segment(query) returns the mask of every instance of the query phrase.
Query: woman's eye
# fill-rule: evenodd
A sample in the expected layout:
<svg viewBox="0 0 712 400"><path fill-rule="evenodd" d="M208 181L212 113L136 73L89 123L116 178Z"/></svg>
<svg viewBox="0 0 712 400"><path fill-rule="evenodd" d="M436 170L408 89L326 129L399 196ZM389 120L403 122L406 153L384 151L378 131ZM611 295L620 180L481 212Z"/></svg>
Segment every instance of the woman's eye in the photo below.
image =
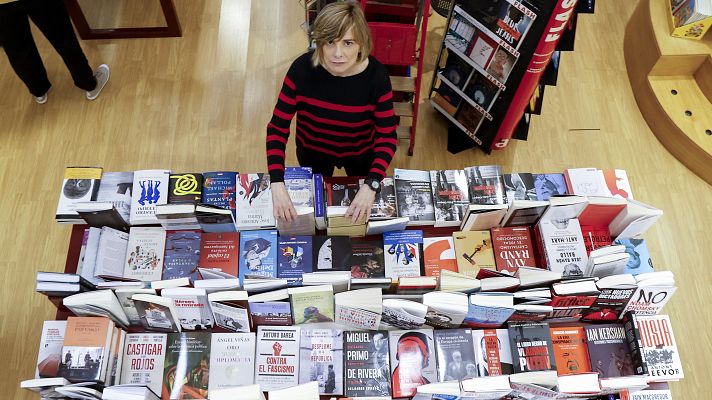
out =
<svg viewBox="0 0 712 400"><path fill-rule="evenodd" d="M344 42L345 46L349 46L353 45L353 42L351 41L346 41Z"/></svg>
<svg viewBox="0 0 712 400"><path fill-rule="evenodd" d="M334 44L333 40L329 40L327 43L327 45L333 45Z"/></svg>

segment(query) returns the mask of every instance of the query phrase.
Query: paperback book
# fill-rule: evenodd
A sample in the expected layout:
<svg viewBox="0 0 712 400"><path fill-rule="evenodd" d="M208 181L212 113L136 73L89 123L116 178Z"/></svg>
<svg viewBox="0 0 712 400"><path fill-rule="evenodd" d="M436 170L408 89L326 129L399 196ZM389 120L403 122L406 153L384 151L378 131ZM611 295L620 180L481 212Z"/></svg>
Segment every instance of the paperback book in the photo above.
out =
<svg viewBox="0 0 712 400"><path fill-rule="evenodd" d="M472 329L448 329L446 330L435 330L434 334L437 362L438 382L452 381L455 380L460 381L477 377L477 371L475 353L472 333Z"/></svg>
<svg viewBox="0 0 712 400"><path fill-rule="evenodd" d="M516 322L508 324L510 342L513 358L514 373L538 371L556 370L556 365L548 323L544 322Z"/></svg>
<svg viewBox="0 0 712 400"><path fill-rule="evenodd" d="M464 217L465 209L469 203L469 194L466 176L464 170L430 170L430 177L431 187L435 212L435 226L459 226Z"/></svg>
<svg viewBox="0 0 712 400"><path fill-rule="evenodd" d="M83 221L75 210L77 204L96 200L100 185L100 181L102 176L102 167L66 167L64 173L64 177L56 212L56 219L58 222L73 223L82 223Z"/></svg>
<svg viewBox="0 0 712 400"><path fill-rule="evenodd" d="M164 258L165 246L167 241L166 232L162 227L134 227L130 230L123 276L126 279L130 280L151 281L160 280L161 278L164 265Z"/></svg>
<svg viewBox="0 0 712 400"><path fill-rule="evenodd" d="M259 230L255 231L243 231L240 235L240 245L239 245L241 256L239 260L239 278L241 283L244 283L244 279L246 275L251 275L272 278L277 278L277 252L278 242L276 230Z"/></svg>
<svg viewBox="0 0 712 400"><path fill-rule="evenodd" d="M125 222L129 222L130 214L133 180L133 172L104 172L101 176L101 180L96 200L98 202L110 202L119 213Z"/></svg>
<svg viewBox="0 0 712 400"><path fill-rule="evenodd" d="M439 277L442 270L446 270L458 272L457 262L455 254L454 241L451 235L446 237L423 237L423 260L425 276L430 276Z"/></svg>
<svg viewBox="0 0 712 400"><path fill-rule="evenodd" d="M44 321L41 336L35 374L35 378L50 378L57 377L62 355L62 349L67 325L67 321Z"/></svg>
<svg viewBox="0 0 712 400"><path fill-rule="evenodd" d="M191 332L189 333L170 333L167 337L167 347L164 365L163 384L161 394L162 399L207 399L208 394L210 370L211 334L207 332Z"/></svg>
<svg viewBox="0 0 712 400"><path fill-rule="evenodd" d="M477 369L477 373L478 377L508 375L513 373L513 367L512 354L509 345L509 333L507 329L485 329L481 330L472 330L473 339L475 348Z"/></svg>
<svg viewBox="0 0 712 400"><path fill-rule="evenodd" d="M277 239L279 244L277 277L288 281L290 286L300 286L302 283L302 276L303 274L312 272L312 236L281 236Z"/></svg>
<svg viewBox="0 0 712 400"><path fill-rule="evenodd" d="M343 379L344 375L343 368L343 347L344 339L342 330L334 329L301 328L299 383L317 382L319 387L319 395L342 395L344 388Z"/></svg>
<svg viewBox="0 0 712 400"><path fill-rule="evenodd" d="M436 360L433 333L432 329L420 329L418 330L406 330L390 331L389 335L392 387L392 395L396 398L415 396L418 386L437 382Z"/></svg>
<svg viewBox="0 0 712 400"><path fill-rule="evenodd" d="M312 248L313 272L328 271L350 271L350 259L352 252L351 245L351 241L349 237L341 236L313 236Z"/></svg>
<svg viewBox="0 0 712 400"><path fill-rule="evenodd" d="M160 333L134 333L126 335L122 366L120 377L120 384L141 385L146 386L155 393L161 393L163 381L164 362L167 346L167 335Z"/></svg>
<svg viewBox="0 0 712 400"><path fill-rule="evenodd" d="M256 338L254 333L213 333L211 334L209 392L212 393L219 389L254 384Z"/></svg>
<svg viewBox="0 0 712 400"><path fill-rule="evenodd" d="M254 173L250 174L239 174L238 177L236 199L236 225L240 230L251 229L260 229L275 227L275 221L273 213L272 198L270 187L269 174L265 173Z"/></svg>
<svg viewBox="0 0 712 400"><path fill-rule="evenodd" d="M400 169L394 169L394 178L396 194L396 200L399 217L408 217L413 225L432 225L435 220L435 214L433 204L430 179L430 175L428 171L424 171Z"/></svg>
<svg viewBox="0 0 712 400"><path fill-rule="evenodd" d="M192 283L199 279L198 267L200 258L201 232L199 231L185 230L187 231L169 231L166 233L165 252L165 261L162 279L165 280L175 279L188 277Z"/></svg>
<svg viewBox="0 0 712 400"><path fill-rule="evenodd" d="M168 204L196 204L201 202L203 182L203 175L199 173L184 173L180 174L170 174L169 179L169 183Z"/></svg>
<svg viewBox="0 0 712 400"><path fill-rule="evenodd" d="M207 269L217 273L229 275L234 278L238 278L239 252L239 233L235 232L225 232L223 233L203 233L200 238L200 257L198 262L198 266L203 269Z"/></svg>
<svg viewBox="0 0 712 400"><path fill-rule="evenodd" d="M389 356L388 331L366 331L362 332L346 331L344 335L344 343L345 397L391 397L391 379Z"/></svg>
<svg viewBox="0 0 712 400"><path fill-rule="evenodd" d="M255 383L260 385L261 390L266 391L285 388L298 385L299 381L299 370L300 364L299 360L300 338L300 328L292 326L286 327L261 327L257 331L257 338L255 370Z"/></svg>
<svg viewBox="0 0 712 400"><path fill-rule="evenodd" d="M160 204L167 204L169 180L170 170L139 170L134 172L133 180L132 197L130 212L130 225L145 225L158 224L159 222L155 215L156 206Z"/></svg>
<svg viewBox="0 0 712 400"><path fill-rule="evenodd" d="M383 242L380 240L371 240L369 241L352 241L351 246L350 267L352 278L385 278L385 263L383 247Z"/></svg>
<svg viewBox="0 0 712 400"><path fill-rule="evenodd" d="M204 172L203 178L201 203L212 205L225 209L231 210L235 219L237 219L236 214L236 191L237 173L228 171L217 171L213 172Z"/></svg>
<svg viewBox="0 0 712 400"><path fill-rule="evenodd" d="M636 374L628 345L626 339L624 326L620 324L587 325L585 329L589 355L593 372L597 372L601 378L607 378L634 375Z"/></svg>
<svg viewBox="0 0 712 400"><path fill-rule="evenodd" d="M387 232L383 234L383 238L385 269L385 276L395 279L403 277L414 277L421 276L422 253L423 241L423 232L420 230L407 230L399 231Z"/></svg>

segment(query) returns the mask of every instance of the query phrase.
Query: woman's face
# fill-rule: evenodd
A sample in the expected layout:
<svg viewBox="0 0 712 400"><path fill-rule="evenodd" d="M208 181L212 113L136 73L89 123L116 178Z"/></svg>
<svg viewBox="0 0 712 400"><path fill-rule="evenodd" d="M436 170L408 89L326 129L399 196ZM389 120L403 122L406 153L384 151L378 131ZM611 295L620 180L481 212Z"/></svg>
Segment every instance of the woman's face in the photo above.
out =
<svg viewBox="0 0 712 400"><path fill-rule="evenodd" d="M360 46L354 39L353 32L353 28L349 28L341 39L328 42L323 45L322 49L324 57L324 66L332 75L339 76L352 76L357 68L357 60L360 50Z"/></svg>

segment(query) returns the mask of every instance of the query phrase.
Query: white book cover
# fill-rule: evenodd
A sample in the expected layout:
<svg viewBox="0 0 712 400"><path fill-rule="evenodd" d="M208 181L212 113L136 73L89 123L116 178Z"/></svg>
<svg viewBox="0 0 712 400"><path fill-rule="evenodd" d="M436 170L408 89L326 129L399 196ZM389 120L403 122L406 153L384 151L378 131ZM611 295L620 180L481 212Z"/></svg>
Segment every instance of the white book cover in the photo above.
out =
<svg viewBox="0 0 712 400"><path fill-rule="evenodd" d="M416 277L421 276L422 255L423 241L423 231L419 230L405 230L401 231L385 232L383 236L384 261L385 265L385 276L395 279L403 277Z"/></svg>
<svg viewBox="0 0 712 400"><path fill-rule="evenodd" d="M565 170L566 183L571 194L582 196L597 196L610 197L610 193L599 173L598 169L594 168L574 168Z"/></svg>
<svg viewBox="0 0 712 400"><path fill-rule="evenodd" d="M513 364L512 355L509 342L509 333L508 329L478 329L472 331L473 340L475 349L477 372L478 377L507 375L513 373Z"/></svg>
<svg viewBox="0 0 712 400"><path fill-rule="evenodd" d="M418 302L401 299L384 299L382 317L380 322L382 329L396 328L403 329L417 329L422 327L426 322L425 317L428 307Z"/></svg>
<svg viewBox="0 0 712 400"><path fill-rule="evenodd" d="M266 391L285 388L298 385L299 371L300 328L295 326L259 326L257 333L257 343L255 373L255 383L260 385L262 390Z"/></svg>
<svg viewBox="0 0 712 400"><path fill-rule="evenodd" d="M484 36L479 35L474 39L474 44L470 53L469 57L477 64L484 69L486 67L494 52L495 48L490 41L485 40Z"/></svg>
<svg viewBox="0 0 712 400"><path fill-rule="evenodd" d="M85 279L95 285L104 280L95 276L95 272L97 260L97 256L102 229L101 228L91 227L88 229L88 233L82 261L82 267L80 272L78 269L78 273Z"/></svg>
<svg viewBox="0 0 712 400"><path fill-rule="evenodd" d="M229 305L214 301L210 301L210 307L212 311L216 325L223 328L238 332L250 332L250 328L249 311L245 308L238 307L233 305Z"/></svg>
<svg viewBox="0 0 712 400"><path fill-rule="evenodd" d="M215 390L230 387L249 385L254 384L255 358L255 352L256 342L254 333L213 333L211 337L209 389L207 390L211 393Z"/></svg>
<svg viewBox="0 0 712 400"><path fill-rule="evenodd" d="M156 294L155 289L135 288L119 288L115 290L115 294L128 319L130 324L133 325L140 326L141 324L140 318L137 310L134 304L132 297L135 294L143 293L148 294Z"/></svg>
<svg viewBox="0 0 712 400"><path fill-rule="evenodd" d="M43 377L56 377L61 359L61 355L67 321L51 321L44 321L41 336L35 374L36 379Z"/></svg>
<svg viewBox="0 0 712 400"><path fill-rule="evenodd" d="M301 328L299 383L318 382L319 392L322 395L343 395L343 331L336 329L315 329Z"/></svg>
<svg viewBox="0 0 712 400"><path fill-rule="evenodd" d="M173 299L178 318L182 328L187 330L208 329L213 326L213 316L209 306L207 294L204 289L180 288L163 289L160 296Z"/></svg>
<svg viewBox="0 0 712 400"><path fill-rule="evenodd" d="M147 282L152 281L161 280L164 260L166 237L166 231L161 227L131 227L129 234L123 276L125 279L136 280Z"/></svg>
<svg viewBox="0 0 712 400"><path fill-rule="evenodd" d="M87 202L95 200L99 189L100 181L102 174L102 168L98 167L65 167L63 180L56 212L56 218L59 220L70 220L74 219L83 221L75 211L77 203Z"/></svg>
<svg viewBox="0 0 712 400"><path fill-rule="evenodd" d="M135 171L133 180L132 195L130 210L130 225L141 225L158 224L159 222L155 215L156 206L162 204L167 204L169 180L170 170L155 169L157 170L143 170Z"/></svg>
<svg viewBox="0 0 712 400"><path fill-rule="evenodd" d="M163 379L164 361L166 350L167 335L159 333L136 333L132 334L127 334L125 340L124 355L120 377L120 384L144 385L157 394L161 394Z"/></svg>
<svg viewBox="0 0 712 400"><path fill-rule="evenodd" d="M132 193L133 179L133 172L104 172L102 176L96 201L99 202L111 202L122 217L128 222L130 217L130 210Z"/></svg>
<svg viewBox="0 0 712 400"><path fill-rule="evenodd" d="M102 227L96 259L95 276L122 278L124 273L124 264L129 238L129 234L109 227Z"/></svg>
<svg viewBox="0 0 712 400"><path fill-rule="evenodd" d="M432 225L435 221L435 211L433 205L429 171L400 169L396 168L394 171L394 180L396 195L396 203L399 217L409 217L411 225Z"/></svg>
<svg viewBox="0 0 712 400"><path fill-rule="evenodd" d="M275 219L273 213L272 197L270 187L269 175L265 173L253 173L251 174L239 174L238 177L236 199L236 227L241 230L250 229L257 229L275 227Z"/></svg>
<svg viewBox="0 0 712 400"><path fill-rule="evenodd" d="M675 286L641 286L644 284L644 280L636 290L623 311L620 313L621 317L628 311L632 311L640 315L655 315L659 314L663 307L670 299L677 289Z"/></svg>
<svg viewBox="0 0 712 400"><path fill-rule="evenodd" d="M642 352L649 371L649 380L654 381L667 381L678 380L684 378L683 368L673 332L669 316L665 315L638 316L637 321L637 326L640 333L642 344Z"/></svg>
<svg viewBox="0 0 712 400"><path fill-rule="evenodd" d="M588 259L578 218L569 220L549 221L542 221L538 224L545 251L548 269L554 272L560 272L564 278L582 277L586 269Z"/></svg>

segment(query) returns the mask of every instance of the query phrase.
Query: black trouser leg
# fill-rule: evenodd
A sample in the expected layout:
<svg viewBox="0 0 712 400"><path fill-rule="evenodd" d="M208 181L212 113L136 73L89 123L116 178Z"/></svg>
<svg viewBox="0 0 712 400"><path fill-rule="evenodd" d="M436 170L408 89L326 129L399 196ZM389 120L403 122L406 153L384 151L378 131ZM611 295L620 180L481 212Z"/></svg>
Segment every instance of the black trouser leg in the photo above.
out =
<svg viewBox="0 0 712 400"><path fill-rule="evenodd" d="M47 93L51 85L48 79L46 71L31 33L28 17L22 5L18 1L0 5L0 41L5 51L11 66L18 76L25 84L32 95L39 97Z"/></svg>
<svg viewBox="0 0 712 400"><path fill-rule="evenodd" d="M300 167L311 167L314 174L318 173L325 177L329 177L333 176L335 164L331 157L325 155L311 150L306 149L298 144L296 153Z"/></svg>
<svg viewBox="0 0 712 400"><path fill-rule="evenodd" d="M76 86L86 91L90 91L96 88L97 83L92 70L82 49L79 44L67 11L62 0L20 0L26 7L28 15L49 41L62 58L70 73Z"/></svg>

